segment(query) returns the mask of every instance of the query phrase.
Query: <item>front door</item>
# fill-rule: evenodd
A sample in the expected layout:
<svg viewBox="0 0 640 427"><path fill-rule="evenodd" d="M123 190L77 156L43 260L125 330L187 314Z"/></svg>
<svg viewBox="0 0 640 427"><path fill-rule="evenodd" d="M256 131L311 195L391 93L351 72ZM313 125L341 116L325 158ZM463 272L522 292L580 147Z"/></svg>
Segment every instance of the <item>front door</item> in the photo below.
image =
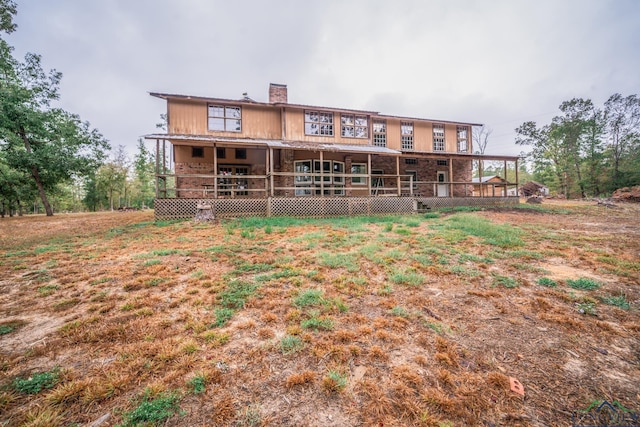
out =
<svg viewBox="0 0 640 427"><path fill-rule="evenodd" d="M448 180L448 173L445 171L437 171L437 197L449 197L449 186L447 182Z"/></svg>

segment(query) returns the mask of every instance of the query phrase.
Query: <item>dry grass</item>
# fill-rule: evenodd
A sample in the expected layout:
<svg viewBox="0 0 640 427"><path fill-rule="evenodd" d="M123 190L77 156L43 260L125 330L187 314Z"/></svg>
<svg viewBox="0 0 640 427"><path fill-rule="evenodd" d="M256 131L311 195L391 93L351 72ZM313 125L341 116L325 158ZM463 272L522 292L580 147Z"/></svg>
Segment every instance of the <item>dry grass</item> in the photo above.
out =
<svg viewBox="0 0 640 427"><path fill-rule="evenodd" d="M62 426L86 424L109 412L115 425L146 396L153 413L153 396L179 396L180 413L170 416L165 425L255 425L516 426L567 425L572 411L585 408L595 400L616 400L628 408L640 409L639 354L640 210L636 205L607 210L587 203L559 202L543 205L546 211L514 209L443 215L439 218L401 217L295 221L284 219L228 221L212 225L187 222L154 223L150 213L110 213L0 219L0 426ZM16 379L56 369L61 373L54 387L29 395L15 388ZM573 289L568 281L584 278L601 284L597 289ZM509 391L509 376L524 384L526 399ZM202 389L195 394L192 381L201 377Z"/></svg>

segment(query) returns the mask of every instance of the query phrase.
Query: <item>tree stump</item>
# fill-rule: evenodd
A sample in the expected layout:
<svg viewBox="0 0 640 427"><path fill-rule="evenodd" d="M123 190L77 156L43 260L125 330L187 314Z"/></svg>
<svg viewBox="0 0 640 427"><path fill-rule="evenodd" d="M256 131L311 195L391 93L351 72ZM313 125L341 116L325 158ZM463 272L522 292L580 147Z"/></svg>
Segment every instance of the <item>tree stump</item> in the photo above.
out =
<svg viewBox="0 0 640 427"><path fill-rule="evenodd" d="M213 221L215 220L215 216L212 205L208 204L198 204L194 221L204 222Z"/></svg>
<svg viewBox="0 0 640 427"><path fill-rule="evenodd" d="M533 204L541 204L542 202L542 198L538 196L534 196L527 198L526 203Z"/></svg>

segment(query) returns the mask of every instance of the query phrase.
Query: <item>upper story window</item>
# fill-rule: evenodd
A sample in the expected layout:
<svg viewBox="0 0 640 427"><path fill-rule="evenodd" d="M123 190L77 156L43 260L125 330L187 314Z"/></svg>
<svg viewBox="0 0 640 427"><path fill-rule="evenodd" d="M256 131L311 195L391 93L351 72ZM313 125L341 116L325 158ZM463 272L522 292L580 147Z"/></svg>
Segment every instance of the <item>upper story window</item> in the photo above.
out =
<svg viewBox="0 0 640 427"><path fill-rule="evenodd" d="M413 137L414 129L413 122L401 122L401 149L406 150L414 150L414 141Z"/></svg>
<svg viewBox="0 0 640 427"><path fill-rule="evenodd" d="M386 131L386 120L373 120L373 145L375 146L386 147L386 140L387 136Z"/></svg>
<svg viewBox="0 0 640 427"><path fill-rule="evenodd" d="M209 131L241 132L241 107L234 106L208 105L208 127Z"/></svg>
<svg viewBox="0 0 640 427"><path fill-rule="evenodd" d="M343 137L360 138L368 138L368 120L366 116L349 114L341 114L341 134Z"/></svg>
<svg viewBox="0 0 640 427"><path fill-rule="evenodd" d="M333 113L329 112L305 111L305 134L308 135L333 136L334 134Z"/></svg>
<svg viewBox="0 0 640 427"><path fill-rule="evenodd" d="M468 150L468 127L464 126L457 126L457 142L458 152L467 152Z"/></svg>
<svg viewBox="0 0 640 427"><path fill-rule="evenodd" d="M433 124L433 151L445 151L445 136L444 125L438 124Z"/></svg>

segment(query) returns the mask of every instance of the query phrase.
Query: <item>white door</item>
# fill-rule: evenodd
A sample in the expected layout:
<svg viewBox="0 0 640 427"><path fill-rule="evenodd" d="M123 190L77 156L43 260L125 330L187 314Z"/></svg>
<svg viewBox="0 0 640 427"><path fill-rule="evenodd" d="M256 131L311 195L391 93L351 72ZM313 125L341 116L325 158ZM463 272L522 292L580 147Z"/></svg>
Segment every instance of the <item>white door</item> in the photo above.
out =
<svg viewBox="0 0 640 427"><path fill-rule="evenodd" d="M445 171L438 171L437 174L437 196L440 197L448 197L449 193L449 186L447 182L448 180L448 173Z"/></svg>

